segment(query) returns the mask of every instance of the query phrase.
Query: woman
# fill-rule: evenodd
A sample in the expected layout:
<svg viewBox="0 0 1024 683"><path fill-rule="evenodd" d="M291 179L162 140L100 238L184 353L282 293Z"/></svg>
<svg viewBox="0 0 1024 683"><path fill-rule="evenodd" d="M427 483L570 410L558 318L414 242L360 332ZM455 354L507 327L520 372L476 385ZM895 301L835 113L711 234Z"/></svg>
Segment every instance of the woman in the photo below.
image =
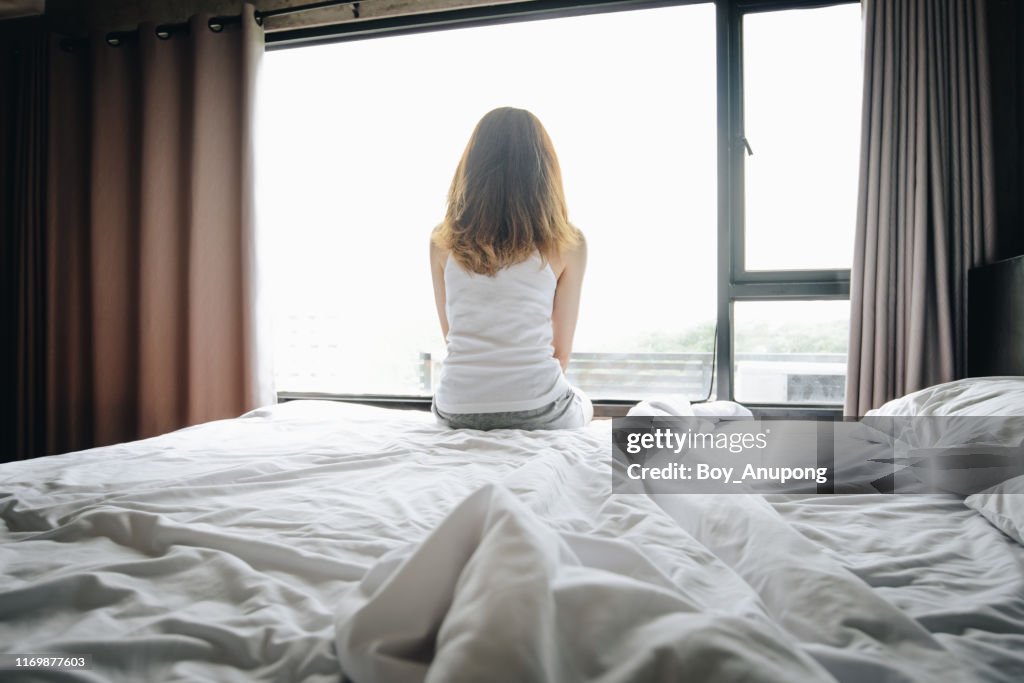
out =
<svg viewBox="0 0 1024 683"><path fill-rule="evenodd" d="M491 429L500 428L551 429L580 427L591 421L593 410L590 400L567 381L564 374L569 362L586 262L586 246L582 233L568 222L559 165L551 141L538 119L526 110L505 107L488 112L478 123L460 160L450 188L444 221L431 233L430 256L437 313L448 350L432 405L438 419L454 428Z"/></svg>

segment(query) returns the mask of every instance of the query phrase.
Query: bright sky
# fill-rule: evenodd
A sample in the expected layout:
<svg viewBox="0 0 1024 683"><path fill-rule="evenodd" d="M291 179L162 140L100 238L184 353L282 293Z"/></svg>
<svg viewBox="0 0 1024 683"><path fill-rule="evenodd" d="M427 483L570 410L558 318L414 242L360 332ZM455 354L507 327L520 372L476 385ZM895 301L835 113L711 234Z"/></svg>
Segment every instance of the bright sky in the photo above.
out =
<svg viewBox="0 0 1024 683"><path fill-rule="evenodd" d="M756 13L744 17L744 131L754 153L745 160L746 227L746 265L752 270L822 268L847 268L851 267L858 177L862 70L860 4L856 3L812 10Z"/></svg>
<svg viewBox="0 0 1024 683"><path fill-rule="evenodd" d="M474 124L492 107L511 105L533 110L551 135L562 166L571 220L587 234L590 256L575 351L640 351L649 335L679 333L715 317L716 245L715 10L706 4L444 31L269 52L263 64L258 158L261 240L270 270L265 291L275 313L278 375L331 366L337 392L414 393L417 353L426 351L443 358L443 346L434 308L427 257L428 232L442 219L447 187ZM859 103L859 7L854 5L813 11L820 40L813 39L805 22L781 20L800 11L748 18L748 108L748 136L763 170L748 170L750 239L753 267L849 266L860 106L850 107L851 90ZM826 129L807 108L823 111L823 102L842 112ZM825 172L838 158L847 170L840 184ZM842 54L842 69L831 64L832 54ZM828 67L830 79L814 70Z"/></svg>

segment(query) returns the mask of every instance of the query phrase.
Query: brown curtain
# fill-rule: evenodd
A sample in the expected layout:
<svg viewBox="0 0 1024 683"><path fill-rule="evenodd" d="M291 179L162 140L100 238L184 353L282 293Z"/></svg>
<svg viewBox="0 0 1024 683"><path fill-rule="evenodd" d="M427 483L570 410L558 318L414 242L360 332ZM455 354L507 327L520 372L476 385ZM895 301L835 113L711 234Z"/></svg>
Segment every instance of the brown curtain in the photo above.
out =
<svg viewBox="0 0 1024 683"><path fill-rule="evenodd" d="M859 202L851 285L851 327L846 413L858 416L890 399L921 388L960 377L965 372L966 274L969 268L997 259L990 100L984 5L976 0L864 0L865 40L865 69Z"/></svg>
<svg viewBox="0 0 1024 683"><path fill-rule="evenodd" d="M41 19L0 22L0 224L3 228L0 249L0 306L0 333L2 337L0 365L0 445L3 459L9 459L11 454L37 451L44 438L45 394L36 380L42 376L45 365L43 349L33 341L45 334L45 309L43 300L45 271L45 203L47 99L46 94L47 48L46 31Z"/></svg>
<svg viewBox="0 0 1024 683"><path fill-rule="evenodd" d="M258 403L254 309L253 124L255 82L264 40L248 4L237 22L216 33L208 27L209 16L194 16L186 29L161 40L149 24L114 48L100 34L69 52L58 37L50 37L43 255L45 277L33 285L32 306L45 323L18 327L24 345L43 355L40 371L19 377L19 394L45 397L42 409L20 420L18 458L71 450L150 436L201 421L235 416Z"/></svg>

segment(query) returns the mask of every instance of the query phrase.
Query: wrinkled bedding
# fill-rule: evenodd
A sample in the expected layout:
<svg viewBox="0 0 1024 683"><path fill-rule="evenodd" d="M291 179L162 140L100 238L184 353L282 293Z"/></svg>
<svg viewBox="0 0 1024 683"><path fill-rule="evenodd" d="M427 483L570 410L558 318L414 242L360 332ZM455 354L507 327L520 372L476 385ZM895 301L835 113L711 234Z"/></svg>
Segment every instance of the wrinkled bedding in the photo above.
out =
<svg viewBox="0 0 1024 683"><path fill-rule="evenodd" d="M341 681L522 681L750 680L755 681L1016 681L1024 679L1024 551L955 497L611 495L610 422L559 432L446 431L427 414L318 402L295 402L133 443L0 466L0 652L91 654L94 668L61 674L61 681ZM30 672L2 672L2 680L39 680Z"/></svg>

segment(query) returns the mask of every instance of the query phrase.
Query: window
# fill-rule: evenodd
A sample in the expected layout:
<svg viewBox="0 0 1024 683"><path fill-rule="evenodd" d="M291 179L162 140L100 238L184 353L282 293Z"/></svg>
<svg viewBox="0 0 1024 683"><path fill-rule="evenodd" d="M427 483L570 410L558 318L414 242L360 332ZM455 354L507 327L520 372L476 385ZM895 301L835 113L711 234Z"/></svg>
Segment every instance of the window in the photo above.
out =
<svg viewBox="0 0 1024 683"><path fill-rule="evenodd" d="M279 391L430 396L444 349L433 301L427 257L428 232L443 218L448 184L475 123L489 109L507 104L536 112L553 139L563 172L570 218L587 235L590 256L569 378L597 398L627 398L659 391L683 391L695 400L706 397L710 387L715 309L716 196L715 15L713 4L703 4L564 18L407 35L269 52L264 63L261 133L261 219L268 248L275 340L276 385Z"/></svg>
<svg viewBox="0 0 1024 683"><path fill-rule="evenodd" d="M731 269L727 302L732 311L730 372L724 374L732 396L743 403L840 405L844 398L849 319L848 296L856 206L861 100L861 21L859 4L761 11L755 2L730 14L730 28L742 49L733 67L732 155L728 181L733 210L729 217Z"/></svg>
<svg viewBox="0 0 1024 683"><path fill-rule="evenodd" d="M735 394L737 401L764 404L798 403L809 404L841 403L844 399L848 329L848 303L843 300L801 300L797 301L739 301L734 304Z"/></svg>
<svg viewBox="0 0 1024 683"><path fill-rule="evenodd" d="M428 398L445 352L434 310L426 253L429 231L443 216L445 195L456 164L476 120L495 106L512 105L534 110L552 136L562 167L571 220L587 234L590 258L569 377L596 399L625 400L671 391L699 401L710 394L714 375L718 396L756 403L841 403L845 374L846 303L852 246L860 106L859 5L759 12L759 1L707 3L596 12L594 7L562 9L560 17L500 22L509 6L468 9L475 19L452 30L420 31L459 12L373 25L373 21L273 35L263 67L257 151L261 252L266 255L263 286L274 329L275 384L279 392ZM728 59L719 49L728 34Z"/></svg>
<svg viewBox="0 0 1024 683"><path fill-rule="evenodd" d="M824 8L754 13L743 15L743 92L744 136L754 153L745 157L745 266L746 271L850 269L852 259L858 171L861 94L860 8L856 3Z"/></svg>

